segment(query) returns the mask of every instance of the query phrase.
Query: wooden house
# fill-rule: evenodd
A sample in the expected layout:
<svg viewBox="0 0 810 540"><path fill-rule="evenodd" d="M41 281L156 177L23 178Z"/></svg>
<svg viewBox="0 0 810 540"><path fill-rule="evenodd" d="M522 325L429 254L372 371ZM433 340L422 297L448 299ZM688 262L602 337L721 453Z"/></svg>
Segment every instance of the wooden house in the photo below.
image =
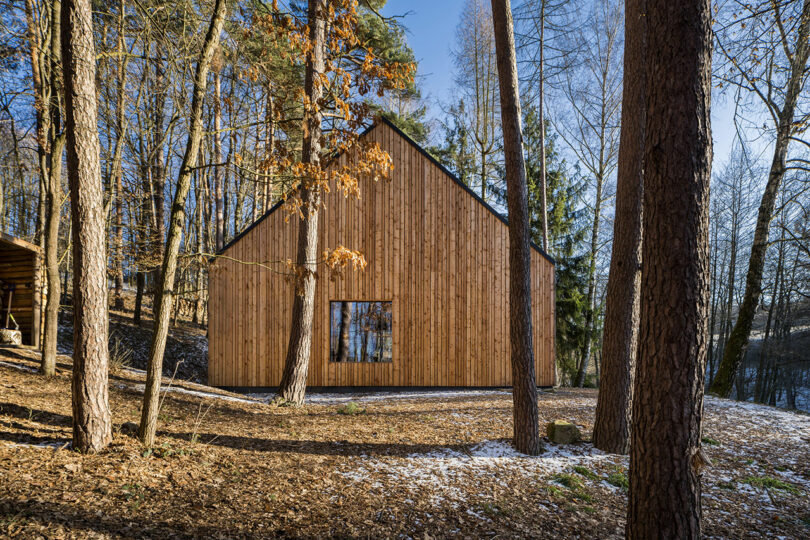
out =
<svg viewBox="0 0 810 540"><path fill-rule="evenodd" d="M364 271L349 271L334 281L321 271L317 280L313 340L307 385L315 387L499 387L511 385L509 330L509 242L507 221L394 125L382 119L363 135L379 143L392 157L394 168L389 180L360 180L361 199L329 193L319 219L319 252L341 245L362 251L369 264ZM290 331L294 285L284 278L285 266L279 262L295 258L299 218L284 219L286 212L277 205L230 243L212 261L209 276L209 384L224 387L276 387L280 383ZM554 261L535 245L532 250L532 306L537 385L548 386L555 384L554 355L555 350Z"/></svg>
<svg viewBox="0 0 810 540"><path fill-rule="evenodd" d="M40 247L20 239L0 233L0 329L20 330L22 337L22 344L39 346L41 319L42 251Z"/></svg>

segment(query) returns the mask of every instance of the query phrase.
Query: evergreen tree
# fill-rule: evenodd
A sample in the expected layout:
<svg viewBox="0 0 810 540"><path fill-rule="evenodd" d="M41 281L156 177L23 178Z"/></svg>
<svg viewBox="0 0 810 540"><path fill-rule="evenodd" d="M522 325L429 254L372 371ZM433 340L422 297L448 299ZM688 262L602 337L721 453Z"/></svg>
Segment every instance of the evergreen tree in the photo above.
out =
<svg viewBox="0 0 810 540"><path fill-rule="evenodd" d="M465 112L465 103L462 98L457 105L451 106L449 114L449 125L445 125L445 140L441 146L431 148L430 152L449 170L455 174L465 185L470 186L475 172L475 158L471 140L471 136L464 121Z"/></svg>
<svg viewBox="0 0 810 540"><path fill-rule="evenodd" d="M587 257L582 250L588 232L585 211L577 206L577 202L585 188L585 184L577 179L576 171L568 171L565 162L557 153L554 139L547 121L544 126L546 135L547 201L549 245L549 254L556 259L556 347L557 361L562 375L569 383L576 374L576 356L583 343L587 304L584 292L587 288ZM536 108L530 108L525 116L523 129L529 194L530 223L533 241L538 245L542 244L542 232L541 198L540 121Z"/></svg>

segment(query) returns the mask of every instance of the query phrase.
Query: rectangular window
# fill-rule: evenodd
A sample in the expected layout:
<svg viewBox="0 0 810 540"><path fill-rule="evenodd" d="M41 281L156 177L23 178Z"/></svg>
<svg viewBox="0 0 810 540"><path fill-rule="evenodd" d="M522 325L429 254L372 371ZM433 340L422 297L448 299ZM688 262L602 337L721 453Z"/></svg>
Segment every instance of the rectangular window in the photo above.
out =
<svg viewBox="0 0 810 540"><path fill-rule="evenodd" d="M392 307L390 301L375 302L331 301L330 306L330 362L392 362Z"/></svg>

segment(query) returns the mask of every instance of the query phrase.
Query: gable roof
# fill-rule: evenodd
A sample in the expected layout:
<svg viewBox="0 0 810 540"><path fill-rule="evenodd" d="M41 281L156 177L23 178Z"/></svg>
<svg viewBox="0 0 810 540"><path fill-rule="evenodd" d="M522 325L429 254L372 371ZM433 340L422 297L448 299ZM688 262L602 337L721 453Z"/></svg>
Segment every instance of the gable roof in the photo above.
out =
<svg viewBox="0 0 810 540"><path fill-rule="evenodd" d="M361 137L365 135L381 124L385 124L438 168L448 177L508 227L508 219L497 211L427 151L386 117L379 117L373 124L362 133ZM216 254L222 254L282 206L285 201L281 200L268 210L250 225L237 235L220 250ZM530 243L531 247L549 261L553 266L557 261L531 240Z"/></svg>

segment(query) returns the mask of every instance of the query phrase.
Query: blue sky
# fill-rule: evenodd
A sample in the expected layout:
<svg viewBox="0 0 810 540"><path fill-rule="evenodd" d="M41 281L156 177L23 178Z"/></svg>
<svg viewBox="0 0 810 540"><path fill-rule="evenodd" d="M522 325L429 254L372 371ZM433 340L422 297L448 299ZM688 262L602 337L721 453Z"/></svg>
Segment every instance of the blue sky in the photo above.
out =
<svg viewBox="0 0 810 540"><path fill-rule="evenodd" d="M408 31L407 39L419 62L419 75L424 97L428 99L431 116L436 117L441 115L437 102L448 102L455 84L453 77L454 66L450 51L455 39L455 33L464 0L389 0L383 11L386 16L407 15L402 20ZM717 96L712 109L712 123L714 144L715 170L719 168L730 151L734 133L732 117L733 105L730 100Z"/></svg>

